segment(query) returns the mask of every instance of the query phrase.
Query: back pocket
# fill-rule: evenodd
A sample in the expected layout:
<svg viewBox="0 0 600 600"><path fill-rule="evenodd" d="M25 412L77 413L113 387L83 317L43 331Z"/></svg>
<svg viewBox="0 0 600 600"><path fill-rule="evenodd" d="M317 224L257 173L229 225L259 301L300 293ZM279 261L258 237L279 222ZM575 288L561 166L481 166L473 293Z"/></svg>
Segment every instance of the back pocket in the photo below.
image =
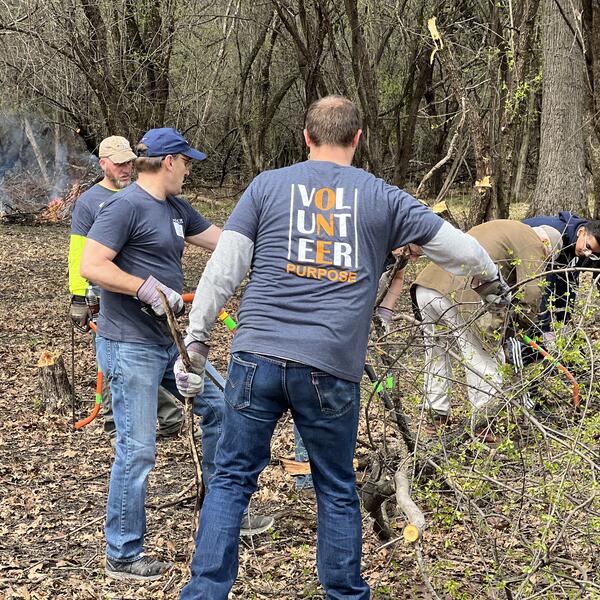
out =
<svg viewBox="0 0 600 600"><path fill-rule="evenodd" d="M322 413L331 416L339 416L347 412L352 406L355 401L358 401L359 387L357 383L348 381L323 372L316 371L311 373L312 382L315 388L319 400Z"/></svg>
<svg viewBox="0 0 600 600"><path fill-rule="evenodd" d="M256 364L242 359L235 354L232 354L228 368L227 379L224 393L225 399L232 408L239 410L250 406L251 400L251 396L252 384L257 365Z"/></svg>

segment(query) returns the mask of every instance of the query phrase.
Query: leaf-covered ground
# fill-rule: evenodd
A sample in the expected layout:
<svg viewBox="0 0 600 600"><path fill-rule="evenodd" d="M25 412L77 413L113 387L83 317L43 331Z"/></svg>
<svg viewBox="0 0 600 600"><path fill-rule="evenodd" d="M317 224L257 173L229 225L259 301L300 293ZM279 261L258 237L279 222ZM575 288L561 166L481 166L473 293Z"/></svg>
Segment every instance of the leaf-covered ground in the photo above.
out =
<svg viewBox="0 0 600 600"><path fill-rule="evenodd" d="M148 510L147 551L158 553L176 562L176 570L163 580L145 585L129 585L105 578L103 524L112 450L102 430L100 418L79 432L73 430L70 406L65 415L45 415L40 404L37 362L41 350L60 351L71 375L71 330L68 318L67 258L68 228L60 226L34 227L0 226L0 483L0 598L58 599L109 598L175 598L187 577L191 545L192 502ZM292 424L288 418L279 425L273 445L273 461L261 477L260 490L253 501L255 511L276 516L276 527L269 533L241 542L240 575L233 593L233 598L318 598L321 594L315 572L315 502L295 495L292 477L285 473L276 458L293 456ZM395 569L389 570L390 553L376 550L379 543L365 522L365 573L375 589L385 590L377 598L420 597L421 584L408 548L393 553ZM147 500L153 507L171 501L194 476L191 458L183 440L160 442ZM93 350L90 336L76 332L74 349L76 395L86 403L77 407L77 419L91 411L95 379ZM185 267L188 290L193 290L208 253L192 248L186 250ZM219 368L225 370L230 337L224 328L216 328L212 357ZM213 209L215 222L222 222L223 216ZM228 308L235 312L235 299Z"/></svg>
<svg viewBox="0 0 600 600"><path fill-rule="evenodd" d="M193 478L192 461L183 439L160 443L149 487L147 550L173 560L177 567L160 581L145 585L116 582L104 576L103 524L112 450L99 419L79 432L73 431L71 409L60 415L45 415L39 392L37 361L41 350L60 351L71 373L71 330L68 318L67 262L68 228L60 226L34 227L0 226L0 537L0 598L53 599L122 598L126 599L175 598L187 578L191 549L192 501L171 503ZM543 598L592 597L598 581L598 497L585 503L586 520L575 509L592 487L597 491L596 468L581 460L579 468L562 446L549 454L525 455L511 444L491 452L480 446L469 449L469 454L446 458L453 484L462 490L457 497L439 485L419 486L417 496L431 526L425 533L422 564L441 598L505 598L502 581L523 583L515 597L532 597L541 589L550 585ZM241 542L240 573L231 597L244 600L261 599L323 598L315 567L315 502L295 494L293 479L281 467L278 458L293 456L292 426L288 417L279 424L272 446L273 461L260 478L260 489L253 501L254 511L275 516L277 525L270 532ZM401 541L384 547L372 531L371 519L364 515L363 571L377 599L429 598L412 549ZM93 347L89 335L74 333L75 381L79 419L91 410L95 380ZM544 571L545 565L536 558L562 531L562 516L575 531L564 541L562 591ZM187 248L184 261L187 290L193 290L208 253ZM222 327L217 327L212 342L214 361L224 372L231 335ZM221 225L229 206L203 204L200 209ZM577 431L588 445L598 447L599 423ZM363 464L370 442L362 422L357 455ZM570 578L579 582L578 565L585 569L585 577L597 583L589 587L563 584ZM402 373L414 378L416 391L422 373L410 371L408 363L401 364ZM577 467L585 473L585 481L570 481ZM392 522L399 536L403 522L399 517ZM393 445L396 435L387 428L387 444ZM471 494L477 504L464 503L464 494ZM520 442L531 447L531 431ZM407 394L407 402L417 406L418 398ZM567 480L569 494L557 496ZM226 308L235 313L237 298ZM551 442L545 439L539 448L549 449ZM380 436L382 424L375 418L374 423ZM543 520L548 514L559 523ZM527 579L527 568L537 572ZM556 489L549 484L560 479Z"/></svg>

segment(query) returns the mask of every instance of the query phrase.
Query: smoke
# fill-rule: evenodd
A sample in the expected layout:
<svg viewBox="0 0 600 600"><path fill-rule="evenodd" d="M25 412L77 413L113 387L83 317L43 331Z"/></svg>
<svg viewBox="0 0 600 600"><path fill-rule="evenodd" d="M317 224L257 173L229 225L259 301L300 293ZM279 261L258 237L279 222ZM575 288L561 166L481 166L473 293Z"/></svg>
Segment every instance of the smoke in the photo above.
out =
<svg viewBox="0 0 600 600"><path fill-rule="evenodd" d="M74 184L84 184L97 178L101 173L96 156L88 153L81 139L67 128L50 123L45 123L31 117L12 114L0 113L0 215L16 212L27 213L36 213L47 207L49 201L64 197Z"/></svg>

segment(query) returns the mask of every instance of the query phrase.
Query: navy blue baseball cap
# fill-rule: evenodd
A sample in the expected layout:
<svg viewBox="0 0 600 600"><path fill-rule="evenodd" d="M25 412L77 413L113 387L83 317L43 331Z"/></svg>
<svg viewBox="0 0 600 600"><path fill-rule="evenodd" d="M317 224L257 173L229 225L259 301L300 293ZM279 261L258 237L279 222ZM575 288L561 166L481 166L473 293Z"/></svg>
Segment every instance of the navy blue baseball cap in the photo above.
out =
<svg viewBox="0 0 600 600"><path fill-rule="evenodd" d="M138 155L149 157L160 157L168 155L180 154L192 159L203 161L206 157L206 154L190 147L189 143L178 131L173 128L158 128L147 131L139 142L148 148L141 152L138 149Z"/></svg>

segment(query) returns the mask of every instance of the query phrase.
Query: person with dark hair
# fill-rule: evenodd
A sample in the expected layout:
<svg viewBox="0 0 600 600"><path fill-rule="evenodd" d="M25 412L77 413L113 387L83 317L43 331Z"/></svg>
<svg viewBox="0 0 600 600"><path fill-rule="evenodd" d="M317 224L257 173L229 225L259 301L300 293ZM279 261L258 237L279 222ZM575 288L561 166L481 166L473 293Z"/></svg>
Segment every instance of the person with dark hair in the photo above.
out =
<svg viewBox="0 0 600 600"><path fill-rule="evenodd" d="M179 359L174 368L179 389L194 393L202 389L209 333L219 310L253 267L241 303L226 384L223 429L216 456L216 471L204 503L190 580L180 595L183 600L226 600L238 572L239 529L244 507L257 485L258 475L270 462L270 441L279 418L289 409L307 448L318 506L317 545L317 570L328 599L368 600L371 589L361 575L361 515L353 465L360 406L360 380L364 367L369 329L380 276L390 250L412 243L421 245L424 253L454 273L477 276L485 283L480 292L491 302L507 303L507 288L493 262L476 240L453 227L407 193L350 164L361 136L359 112L349 100L335 95L318 100L308 109L304 138L309 150L309 160L260 174L250 184L235 207L199 283L190 318L186 341L193 372L183 373Z"/></svg>
<svg viewBox="0 0 600 600"><path fill-rule="evenodd" d="M549 226L557 230L563 238L563 250L554 261L553 268L558 269L577 267L600 267L600 220L587 221L567 211L562 211L556 216L541 216L524 219L523 223L535 227L543 225ZM545 345L552 346L556 338L556 333L553 328L552 323L558 323L565 324L569 322L579 283L579 271L569 271L548 275L546 279L547 283L541 305L541 315L539 323Z"/></svg>
<svg viewBox="0 0 600 600"><path fill-rule="evenodd" d="M128 186L132 182L133 163L136 157L127 139L121 136L109 136L101 141L98 150L100 167L104 174L103 179L85 192L76 200L72 215L68 265L69 269L69 287L71 294L70 315L73 325L80 330L88 331L90 319L95 318L99 309L100 289L89 282L80 275L80 262L86 237L93 224L98 212L105 202L117 192ZM159 426L158 439L169 439L177 436L181 428L183 416L180 402L161 386L158 392L157 416ZM102 413L105 433L109 436L112 445L116 440L116 431L110 395L106 395L102 403Z"/></svg>
<svg viewBox="0 0 600 600"><path fill-rule="evenodd" d="M99 362L110 383L117 439L109 487L105 530L106 542L106 574L114 579L155 580L171 567L170 563L145 554L143 545L146 527L145 500L149 473L155 464L157 393L160 385L178 397L194 397L194 413L202 416L203 476L208 490L214 470L214 454L220 435L224 405L222 393L212 380L225 384L217 371L208 363L206 383L200 392L178 391L172 369L179 352L166 326L165 312L158 290L162 290L173 312L178 315L184 308L181 294L183 290L182 254L186 242L212 251L222 231L203 217L185 200L179 197L192 160L204 160L205 154L191 147L180 133L170 127L149 130L142 139L144 156L137 159L138 181L106 200L87 236L80 265L81 274L102 287L102 299L97 326L97 353ZM272 525L274 519L258 517L261 523L252 523L246 516L246 529L263 531Z"/></svg>

